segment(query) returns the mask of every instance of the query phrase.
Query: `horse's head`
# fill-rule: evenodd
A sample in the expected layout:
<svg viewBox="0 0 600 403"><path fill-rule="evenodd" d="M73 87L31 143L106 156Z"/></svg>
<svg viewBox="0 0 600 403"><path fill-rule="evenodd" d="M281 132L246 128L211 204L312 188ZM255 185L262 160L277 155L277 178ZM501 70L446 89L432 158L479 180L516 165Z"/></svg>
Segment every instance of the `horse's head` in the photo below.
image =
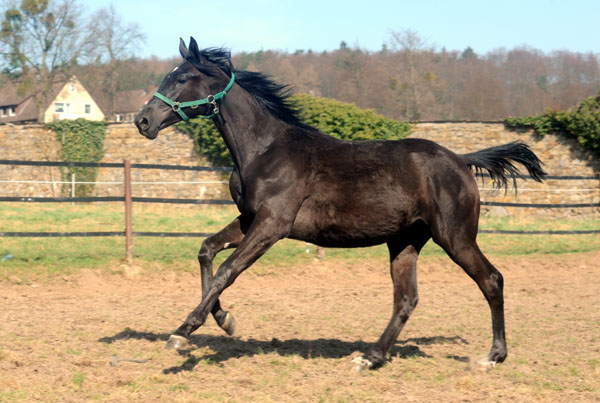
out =
<svg viewBox="0 0 600 403"><path fill-rule="evenodd" d="M158 90L135 118L135 123L140 133L150 139L155 139L160 130L180 121L196 117L210 118L219 112L218 101L222 99L233 84L234 78L233 73L226 88L223 82L227 75L221 66L208 59L199 48L194 38L190 38L189 49L186 47L185 43L181 38L179 50L184 61L173 69L163 80ZM229 53L223 52L223 58L229 61Z"/></svg>

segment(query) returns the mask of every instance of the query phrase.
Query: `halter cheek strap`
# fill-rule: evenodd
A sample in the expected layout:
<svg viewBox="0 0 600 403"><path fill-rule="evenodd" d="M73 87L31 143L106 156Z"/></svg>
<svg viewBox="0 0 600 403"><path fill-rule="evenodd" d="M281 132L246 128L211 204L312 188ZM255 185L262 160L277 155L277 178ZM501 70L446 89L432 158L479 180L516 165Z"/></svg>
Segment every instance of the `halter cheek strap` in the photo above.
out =
<svg viewBox="0 0 600 403"><path fill-rule="evenodd" d="M209 119L215 116L219 113L219 108L216 101L223 99L234 83L236 77L232 71L230 81L224 90L214 95L210 95L205 98L199 100L182 102L174 101L160 93L156 92L153 96L168 104L174 112L178 113L181 118L185 121L189 121L190 119L188 115L183 110L183 108L188 108L196 109L199 105L210 104L213 108L213 114L205 116L204 115L198 116L200 118Z"/></svg>

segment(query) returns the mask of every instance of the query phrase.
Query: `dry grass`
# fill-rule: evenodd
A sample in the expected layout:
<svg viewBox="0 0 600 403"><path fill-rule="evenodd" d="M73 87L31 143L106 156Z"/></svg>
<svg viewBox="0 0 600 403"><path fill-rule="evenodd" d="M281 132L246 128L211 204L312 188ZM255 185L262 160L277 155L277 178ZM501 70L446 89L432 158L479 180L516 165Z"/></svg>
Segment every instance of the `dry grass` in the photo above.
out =
<svg viewBox="0 0 600 403"><path fill-rule="evenodd" d="M350 359L367 350L383 330L391 312L391 281L381 260L364 259L351 262L311 262L279 269L261 264L243 274L222 298L225 307L235 315L239 325L235 338L226 337L211 319L194 334L191 347L179 352L163 349L165 339L200 299L199 275L144 266L109 270L84 270L70 277L56 277L45 282L18 285L0 281L0 401L279 401L537 401L560 402L591 401L600 400L600 315L600 272L597 267L599 252L555 256L495 257L491 259L504 273L509 357L505 363L488 372L473 371L469 361L487 353L491 339L489 308L474 283L446 258L422 257L419 269L420 303L395 345L390 362L378 371L353 373ZM113 357L149 360L142 363L123 361L111 367Z"/></svg>

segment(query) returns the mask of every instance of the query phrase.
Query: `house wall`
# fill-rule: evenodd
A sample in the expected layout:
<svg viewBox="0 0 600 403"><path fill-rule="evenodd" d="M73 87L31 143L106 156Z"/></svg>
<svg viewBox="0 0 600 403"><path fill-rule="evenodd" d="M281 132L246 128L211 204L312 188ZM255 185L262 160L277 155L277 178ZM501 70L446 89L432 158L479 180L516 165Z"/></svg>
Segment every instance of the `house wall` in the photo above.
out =
<svg viewBox="0 0 600 403"><path fill-rule="evenodd" d="M511 189L507 192L490 190L489 180L482 181L478 179L482 200L521 203L579 204L600 202L600 163L588 152L583 150L575 140L556 135L550 135L540 138L531 131L515 131L506 129L502 123L422 123L416 125L410 137L431 139L458 153L466 153L517 140L527 143L544 163L544 168L550 176L590 176L596 179L563 181L552 179L540 183L518 179L518 195ZM195 154L192 139L172 128L162 130L157 139L150 141L140 135L133 124L112 124L107 127L104 162L122 162L125 158L134 163L151 163L173 165L209 165L205 159ZM133 169L133 182L148 182L133 185L133 196L189 198L230 198L227 185L221 182L227 179L227 175L210 172ZM57 160L58 144L55 134L39 125L0 125L0 159L31 160ZM600 218L600 208L581 208L539 209L500 207L482 207L483 211L492 214L532 215L561 217L568 216ZM0 165L0 181L29 180L60 181L60 172L57 168L39 167L24 167ZM60 186L56 185L28 183L6 183L0 183L0 196L51 196L60 194ZM96 185L97 196L119 196L123 194L123 169L101 168L97 181L118 183ZM162 184L158 182L203 182L197 183Z"/></svg>
<svg viewBox="0 0 600 403"><path fill-rule="evenodd" d="M94 100L80 82L76 79L71 79L62 89L46 110L44 114L44 123L51 122L55 120L84 118L90 120L104 120L105 116ZM56 112L56 103L62 103L64 106L64 112ZM90 105L90 112L86 114L85 105Z"/></svg>

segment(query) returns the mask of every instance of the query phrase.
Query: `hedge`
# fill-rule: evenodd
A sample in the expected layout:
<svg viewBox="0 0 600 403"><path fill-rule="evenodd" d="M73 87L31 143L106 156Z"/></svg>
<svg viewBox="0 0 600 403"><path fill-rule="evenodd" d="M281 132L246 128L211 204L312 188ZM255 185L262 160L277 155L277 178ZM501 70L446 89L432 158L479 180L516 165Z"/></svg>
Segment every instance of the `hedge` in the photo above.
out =
<svg viewBox="0 0 600 403"><path fill-rule="evenodd" d="M400 139L407 136L412 128L410 124L388 119L378 114L372 109L362 109L353 104L345 103L336 100L311 96L312 95L293 95L291 99L298 109L302 120L306 123L317 128L322 131L340 139L349 140ZM231 157L220 135L211 121L203 120L193 120L187 123L180 123L176 126L178 130L190 136L194 141L197 152L206 156L213 165L226 166L232 166Z"/></svg>

